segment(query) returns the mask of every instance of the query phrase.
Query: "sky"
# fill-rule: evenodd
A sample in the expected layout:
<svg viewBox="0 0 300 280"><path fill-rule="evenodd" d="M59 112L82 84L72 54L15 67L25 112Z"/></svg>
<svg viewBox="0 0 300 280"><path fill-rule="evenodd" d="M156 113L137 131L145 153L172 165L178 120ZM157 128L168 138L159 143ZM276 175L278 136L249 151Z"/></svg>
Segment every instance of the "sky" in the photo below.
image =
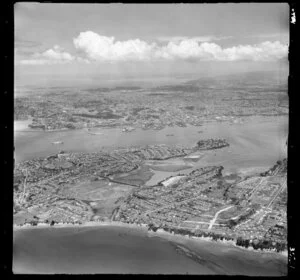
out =
<svg viewBox="0 0 300 280"><path fill-rule="evenodd" d="M289 23L289 5L284 3L194 4L68 4L38 3L15 3L15 84L59 84L63 82L77 84L112 79L138 79L166 77L200 77L208 75L212 76L239 72L273 70L286 73L288 65Z"/></svg>

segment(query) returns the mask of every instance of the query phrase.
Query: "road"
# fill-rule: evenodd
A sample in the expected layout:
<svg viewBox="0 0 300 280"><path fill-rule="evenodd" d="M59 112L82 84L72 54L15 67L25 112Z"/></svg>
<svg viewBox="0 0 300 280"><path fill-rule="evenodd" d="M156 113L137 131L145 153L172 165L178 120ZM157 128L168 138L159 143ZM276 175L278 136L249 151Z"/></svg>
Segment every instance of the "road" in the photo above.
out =
<svg viewBox="0 0 300 280"><path fill-rule="evenodd" d="M211 224L208 222L198 221L190 220L186 220L182 222L188 222L198 224Z"/></svg>
<svg viewBox="0 0 300 280"><path fill-rule="evenodd" d="M271 209L271 206L274 201L280 193L281 193L282 189L287 187L287 184L286 179L282 184L280 188L278 189L276 194L275 194L273 198L269 203L267 207L267 208Z"/></svg>
<svg viewBox="0 0 300 280"><path fill-rule="evenodd" d="M26 185L28 174L28 170L26 169L21 171L26 173L23 186L23 192L21 198L19 200L19 204L22 204L25 198L26 189Z"/></svg>
<svg viewBox="0 0 300 280"><path fill-rule="evenodd" d="M248 198L249 201L253 196L262 183L265 181L265 178L261 178L260 182L256 185L256 188L255 186L251 192L250 196Z"/></svg>
<svg viewBox="0 0 300 280"><path fill-rule="evenodd" d="M217 220L218 215L222 212L226 211L231 208L233 207L233 205L228 207L227 207L218 211L215 215L214 217L210 222L208 229L210 230L213 226L214 225L216 220Z"/></svg>

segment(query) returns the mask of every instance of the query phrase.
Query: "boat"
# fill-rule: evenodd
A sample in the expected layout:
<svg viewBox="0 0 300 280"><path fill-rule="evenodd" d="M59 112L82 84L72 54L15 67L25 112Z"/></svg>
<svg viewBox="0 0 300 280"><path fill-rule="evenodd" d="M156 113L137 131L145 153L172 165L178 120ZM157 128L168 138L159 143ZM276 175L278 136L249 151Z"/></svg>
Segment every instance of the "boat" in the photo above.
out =
<svg viewBox="0 0 300 280"><path fill-rule="evenodd" d="M65 143L61 141L60 141L56 141L51 143L54 145L57 145Z"/></svg>

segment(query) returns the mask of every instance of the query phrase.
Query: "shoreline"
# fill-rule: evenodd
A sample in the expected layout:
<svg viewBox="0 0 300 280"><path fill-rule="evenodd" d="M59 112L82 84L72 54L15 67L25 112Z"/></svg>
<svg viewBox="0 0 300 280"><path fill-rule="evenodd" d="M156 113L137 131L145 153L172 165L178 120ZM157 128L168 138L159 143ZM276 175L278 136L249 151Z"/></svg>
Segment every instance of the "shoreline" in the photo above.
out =
<svg viewBox="0 0 300 280"><path fill-rule="evenodd" d="M52 228L75 228L98 227L104 227L115 226L119 227L136 229L141 230L146 230L147 237L157 237L169 240L170 237L175 239L188 240L192 240L200 243L203 242L213 243L225 246L228 248L245 250L248 252L253 252L263 254L274 254L281 257L288 257L288 251L277 252L274 250L257 250L250 246L247 248L240 246L236 245L234 241L230 240L218 240L216 241L209 237L201 237L182 235L168 232L162 229L159 229L155 232L148 230L148 224L131 224L119 222L112 221L106 222L93 221L89 221L81 224L63 223L57 223L51 226L50 224L43 223L39 223L35 226L29 224L23 225L13 225L13 231L17 231L27 229L38 229L45 228L43 229Z"/></svg>
<svg viewBox="0 0 300 280"><path fill-rule="evenodd" d="M233 117L233 116L227 119L218 119L219 115L206 120L203 120L203 124L200 125L202 126L205 124L221 123L227 125L238 125L242 124L246 122L251 122L258 118L263 118L264 120L268 120L269 118L269 121L275 118L284 118L288 117L288 113L287 115L259 115L241 116L237 116ZM29 130L30 128L26 126L26 128L22 129L14 130L14 132L49 132L47 133L55 132L59 132L79 130L94 129L110 129L119 128L122 132L123 126L118 126L116 127L107 125L109 126L103 126L97 127L99 126L88 127L84 126L72 129L66 128L66 127L54 129L33 129ZM187 123L185 127L180 127L182 128L195 127L199 127L199 125L195 125ZM14 120L14 129L15 127L15 122L27 122L31 120L29 119L25 119L27 120ZM232 119L238 119L238 118L242 119L242 122L233 122ZM132 132L139 129L145 130L140 127L137 126L133 131L129 131L127 132ZM169 128L175 126L171 126L165 125L161 130ZM89 134L92 135L104 135L101 133L102 134L98 134L90 133L89 131L85 131ZM152 130L156 131L156 129L151 127L146 129L147 130Z"/></svg>
<svg viewBox="0 0 300 280"><path fill-rule="evenodd" d="M34 228L71 228L90 227L113 226L115 226L126 227L139 229L143 228L147 229L149 227L145 224L140 225L134 224L130 224L119 222L114 222L110 221L106 222L96 221L89 221L87 222L83 222L82 224L64 223L56 223L53 225L47 224L49 223L39 223L36 225L24 224L26 225L13 225L13 230L33 229Z"/></svg>
<svg viewBox="0 0 300 280"><path fill-rule="evenodd" d="M240 249L248 251L246 252L251 252L267 254L275 254L278 256L288 257L288 251L286 250L281 252L277 252L274 250L257 250L250 246L248 248L236 245L234 240L214 240L210 237L203 237L189 236L176 234L167 232L162 229L158 229L157 232L147 231L154 236L156 236L160 237L164 235L168 237L174 237L180 239L189 240L193 240L197 242L207 242L213 244L219 244L234 249Z"/></svg>

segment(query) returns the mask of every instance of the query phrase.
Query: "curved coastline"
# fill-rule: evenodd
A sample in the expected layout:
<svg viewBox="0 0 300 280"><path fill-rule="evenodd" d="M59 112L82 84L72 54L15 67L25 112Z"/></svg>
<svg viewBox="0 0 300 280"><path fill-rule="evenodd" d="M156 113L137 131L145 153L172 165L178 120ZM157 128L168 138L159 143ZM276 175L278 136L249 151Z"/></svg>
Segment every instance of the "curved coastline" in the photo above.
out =
<svg viewBox="0 0 300 280"><path fill-rule="evenodd" d="M257 250L250 246L247 248L240 246L236 245L234 241L226 241L218 240L216 241L209 237L201 237L182 235L168 232L162 229L159 229L155 232L148 230L148 224L135 224L125 223L113 221L106 222L94 221L89 221L81 224L65 223L57 223L52 225L45 223L39 223L35 226L29 224L19 225L13 225L13 230L15 231L28 229L55 228L75 228L98 227L118 227L129 228L139 230L146 230L149 237L153 237L154 236L166 239L189 240L193 240L199 242L208 242L213 244L217 244L223 246L234 249L240 249L249 252L253 252L263 254L273 254L284 257L288 257L288 253L286 250L282 252L277 252L273 250Z"/></svg>

